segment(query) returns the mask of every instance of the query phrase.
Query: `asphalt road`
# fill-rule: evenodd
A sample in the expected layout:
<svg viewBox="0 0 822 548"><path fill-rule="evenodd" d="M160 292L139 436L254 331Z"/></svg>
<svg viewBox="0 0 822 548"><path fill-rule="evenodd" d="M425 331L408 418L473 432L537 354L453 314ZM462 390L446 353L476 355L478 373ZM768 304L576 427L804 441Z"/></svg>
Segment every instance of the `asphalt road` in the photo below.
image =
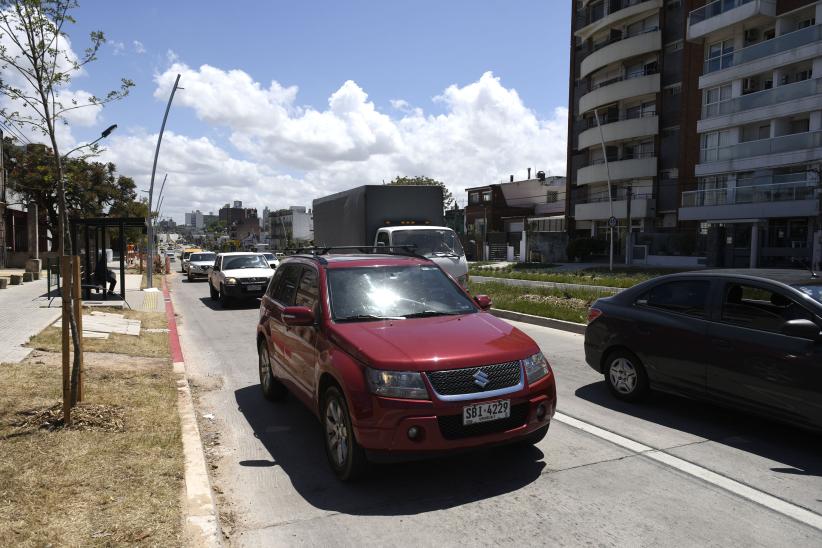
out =
<svg viewBox="0 0 822 548"><path fill-rule="evenodd" d="M355 485L339 484L326 465L319 421L293 397L278 405L263 400L258 384L255 337L258 303L225 310L208 298L207 282L188 283L178 276L172 281L172 296L179 323L188 374L198 396L198 413L215 415L203 424L220 435L212 477L230 533L227 543L241 546L348 545L475 545L728 546L822 546L822 437L758 420L711 405L663 395L639 405L622 404L609 396L603 380L583 362L582 336L526 324L514 324L537 340L555 370L560 408L547 437L536 447L499 449L426 462L375 466L369 478Z"/></svg>

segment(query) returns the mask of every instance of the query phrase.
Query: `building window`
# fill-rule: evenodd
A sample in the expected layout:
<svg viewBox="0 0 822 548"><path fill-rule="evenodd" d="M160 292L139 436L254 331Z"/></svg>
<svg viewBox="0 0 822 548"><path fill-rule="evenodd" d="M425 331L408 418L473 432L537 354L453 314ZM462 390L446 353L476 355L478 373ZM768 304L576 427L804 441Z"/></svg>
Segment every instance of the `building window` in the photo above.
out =
<svg viewBox="0 0 822 548"><path fill-rule="evenodd" d="M727 68L733 65L733 54L734 48L732 39L717 42L709 45L706 51L705 73Z"/></svg>
<svg viewBox="0 0 822 548"><path fill-rule="evenodd" d="M480 193L478 192L471 192L473 193L469 193L469 204L476 204L480 202Z"/></svg>
<svg viewBox="0 0 822 548"><path fill-rule="evenodd" d="M664 88L663 93L668 96L677 96L681 94L681 83L676 83L678 84L673 84L668 86Z"/></svg>
<svg viewBox="0 0 822 548"><path fill-rule="evenodd" d="M482 192L482 201L486 203L487 203L491 202L492 196L491 190L487 190Z"/></svg>
<svg viewBox="0 0 822 548"><path fill-rule="evenodd" d="M546 203L556 203L558 200L558 195L559 195L558 191L553 191L549 190L546 194Z"/></svg>
<svg viewBox="0 0 822 548"><path fill-rule="evenodd" d="M703 117L710 117L722 114L722 107L721 103L725 102L731 99L731 87L730 83L725 85L707 89L704 93L704 102Z"/></svg>
<svg viewBox="0 0 822 548"><path fill-rule="evenodd" d="M668 54L676 52L682 50L684 46L683 40L676 40L678 41L671 42L665 45L665 53Z"/></svg>
<svg viewBox="0 0 822 548"><path fill-rule="evenodd" d="M720 159L720 152L722 148L728 146L729 133L726 129L722 131L712 132L701 135L700 143L701 145L701 162L712 162Z"/></svg>

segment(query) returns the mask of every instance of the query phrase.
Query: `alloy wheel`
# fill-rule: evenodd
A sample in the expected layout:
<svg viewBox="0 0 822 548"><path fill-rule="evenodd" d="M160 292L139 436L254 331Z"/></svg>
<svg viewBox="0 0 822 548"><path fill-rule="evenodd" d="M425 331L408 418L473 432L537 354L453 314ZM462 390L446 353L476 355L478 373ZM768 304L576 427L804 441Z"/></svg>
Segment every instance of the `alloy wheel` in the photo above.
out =
<svg viewBox="0 0 822 548"><path fill-rule="evenodd" d="M329 452L336 465L341 468L345 465L348 453L349 439L349 431L347 427L342 408L338 400L333 397L326 406L325 423Z"/></svg>
<svg viewBox="0 0 822 548"><path fill-rule="evenodd" d="M612 386L620 393L625 395L630 394L636 389L637 383L637 371L633 364L627 358L621 357L612 361L609 369L609 373Z"/></svg>
<svg viewBox="0 0 822 548"><path fill-rule="evenodd" d="M264 346L261 346L259 354L259 370L260 382L264 392L268 392L271 387L271 380L270 361L268 351Z"/></svg>

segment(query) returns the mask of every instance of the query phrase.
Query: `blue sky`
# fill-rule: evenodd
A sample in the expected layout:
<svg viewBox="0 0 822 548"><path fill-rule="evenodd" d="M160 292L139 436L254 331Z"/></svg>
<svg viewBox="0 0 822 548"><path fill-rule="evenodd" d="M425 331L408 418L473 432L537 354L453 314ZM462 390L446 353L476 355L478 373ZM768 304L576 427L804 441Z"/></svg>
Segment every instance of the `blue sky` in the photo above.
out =
<svg viewBox="0 0 822 548"><path fill-rule="evenodd" d="M250 162L258 172L253 193L244 185L201 183L211 188L224 187L212 198L201 195L192 203L215 208L239 194L257 206L282 207L288 199L310 196L359 180L390 177L400 170L424 170L444 176L450 173L418 148L408 152L406 131L429 131L448 141L447 132L464 133L459 139L470 141L477 125L429 128L419 128L420 124L434 124L438 116L455 118L461 109L488 109L503 101L512 101L510 90L516 90L521 106L506 107L504 119L517 127L516 115L526 109L522 126L556 122L556 109L567 104L568 51L571 2L554 0L502 1L339 1L255 2L158 1L122 2L81 0L76 24L68 29L76 50L85 46L89 31L103 29L109 41L84 77L77 79L72 87L99 93L111 88L123 75L135 81L136 87L126 101L107 107L98 121L100 127L116 122L120 139L110 141L111 155L122 169L138 170L137 178L146 173L138 158L117 150L129 144L121 139L136 135L148 140L159 129L166 92L158 89L157 76L169 71L172 59L198 76L200 67L208 64L227 78L240 74L267 90L273 80L283 87L296 86L299 92L287 109L295 120L306 109L319 113L329 110L329 97L351 80L378 112L389 117L403 146L376 146L360 155L353 144L350 154L294 159L294 153L269 161L249 146L235 146L247 129L230 114L207 120L210 107L198 107L199 97L190 97L188 105L175 103L167 129L188 141L169 146L185 146L200 138L238 162ZM515 168L543 165L532 151L524 159L509 151L510 161L496 158L486 173L491 183ZM485 161L479 152L476 158L465 157L489 140L478 134L475 142L445 143L443 147L453 146L467 165ZM433 101L451 85L466 92L455 101ZM188 208L184 192L170 201L179 221ZM489 70L497 80L485 79L489 92L468 93ZM79 140L94 136L97 126L72 129ZM307 147L305 137L288 143L265 141L273 146ZM415 106L428 122L404 119ZM391 105L396 98L408 102L407 110ZM468 181L445 181L454 188L467 185ZM311 125L311 132L323 134L324 128ZM139 41L145 51L138 53L134 41ZM534 139L547 137L530 131ZM330 172L319 166L337 166ZM282 197L275 189L283 184ZM486 171L471 175L473 181ZM166 167L182 171L182 165Z"/></svg>

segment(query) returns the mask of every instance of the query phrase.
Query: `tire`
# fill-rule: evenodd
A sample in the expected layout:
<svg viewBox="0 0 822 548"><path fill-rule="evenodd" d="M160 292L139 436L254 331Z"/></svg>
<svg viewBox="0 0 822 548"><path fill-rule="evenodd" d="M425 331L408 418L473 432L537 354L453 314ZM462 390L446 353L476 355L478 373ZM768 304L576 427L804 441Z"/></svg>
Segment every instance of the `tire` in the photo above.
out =
<svg viewBox="0 0 822 548"><path fill-rule="evenodd" d="M649 391L649 385L647 373L643 365L637 356L626 350L618 349L608 354L605 361L604 374L606 383L611 393L620 400L631 402L638 401L646 397Z"/></svg>
<svg viewBox="0 0 822 548"><path fill-rule="evenodd" d="M219 296L217 292L209 280L209 288L210 298L215 301L218 300Z"/></svg>
<svg viewBox="0 0 822 548"><path fill-rule="evenodd" d="M219 301L223 308L228 308L230 304L230 298L226 295L225 290L223 285L221 283L221 285L219 293Z"/></svg>
<svg viewBox="0 0 822 548"><path fill-rule="evenodd" d="M287 390L285 386L275 378L272 371L269 350L264 342L258 346L258 365L261 389L265 398L270 401L281 401L287 396Z"/></svg>
<svg viewBox="0 0 822 548"><path fill-rule="evenodd" d="M192 283L194 279L190 273L190 271L187 275L187 279L189 283Z"/></svg>
<svg viewBox="0 0 822 548"><path fill-rule="evenodd" d="M364 450L360 447L355 438L345 398L337 386L332 385L326 389L322 401L321 417L324 436L324 444L329 465L339 480L344 481L353 481L362 475L367 465L367 461Z"/></svg>
<svg viewBox="0 0 822 548"><path fill-rule="evenodd" d="M523 437L517 444L523 446L532 446L537 444L544 439L547 434L549 429L549 425L548 425Z"/></svg>

